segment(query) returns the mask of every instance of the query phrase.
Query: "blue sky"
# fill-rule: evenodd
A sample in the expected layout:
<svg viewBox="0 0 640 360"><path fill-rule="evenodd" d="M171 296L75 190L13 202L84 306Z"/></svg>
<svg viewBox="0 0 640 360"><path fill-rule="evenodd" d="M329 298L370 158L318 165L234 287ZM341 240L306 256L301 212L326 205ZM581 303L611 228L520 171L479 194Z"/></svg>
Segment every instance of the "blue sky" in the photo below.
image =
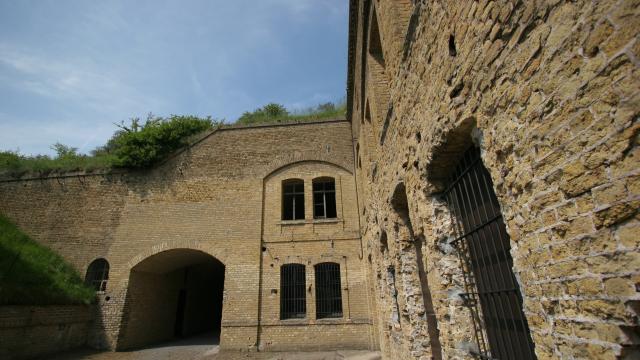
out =
<svg viewBox="0 0 640 360"><path fill-rule="evenodd" d="M87 152L106 141L116 128L114 124L132 117L145 117L150 111L157 115L189 114L234 120L244 112L271 102L281 103L290 108L302 108L343 98L346 88L348 0L102 0L0 0L0 150L19 150L24 154L52 154L51 143L60 142Z"/></svg>

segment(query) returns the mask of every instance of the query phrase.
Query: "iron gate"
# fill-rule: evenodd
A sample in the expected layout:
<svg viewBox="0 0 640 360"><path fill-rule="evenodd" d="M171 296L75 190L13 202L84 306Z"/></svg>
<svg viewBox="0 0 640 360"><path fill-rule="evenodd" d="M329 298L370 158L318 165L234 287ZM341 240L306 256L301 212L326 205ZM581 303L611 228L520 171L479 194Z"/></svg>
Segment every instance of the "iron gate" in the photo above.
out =
<svg viewBox="0 0 640 360"><path fill-rule="evenodd" d="M453 241L461 260L467 293L463 295L472 313L474 329L479 349L479 357L489 359L536 359L528 325L522 311L522 298L512 268L513 262L510 252L510 241L488 171L482 164L479 148L472 146L465 154L457 166L445 194L447 202L455 218L457 236Z"/></svg>

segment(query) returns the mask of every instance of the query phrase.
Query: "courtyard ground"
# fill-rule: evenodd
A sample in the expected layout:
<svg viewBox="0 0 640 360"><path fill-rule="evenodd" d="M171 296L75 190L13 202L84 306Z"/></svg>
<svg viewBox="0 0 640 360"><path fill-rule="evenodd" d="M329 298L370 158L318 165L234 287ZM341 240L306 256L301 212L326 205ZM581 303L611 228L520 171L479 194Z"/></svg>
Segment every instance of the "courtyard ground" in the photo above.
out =
<svg viewBox="0 0 640 360"><path fill-rule="evenodd" d="M237 360L344 360L376 360L381 359L379 352L347 350L342 350L318 352L264 352L260 353L250 352L219 352L218 339L206 334L198 336L169 342L131 351L117 352L106 352L87 349L81 349L63 353L46 359L55 360Z"/></svg>

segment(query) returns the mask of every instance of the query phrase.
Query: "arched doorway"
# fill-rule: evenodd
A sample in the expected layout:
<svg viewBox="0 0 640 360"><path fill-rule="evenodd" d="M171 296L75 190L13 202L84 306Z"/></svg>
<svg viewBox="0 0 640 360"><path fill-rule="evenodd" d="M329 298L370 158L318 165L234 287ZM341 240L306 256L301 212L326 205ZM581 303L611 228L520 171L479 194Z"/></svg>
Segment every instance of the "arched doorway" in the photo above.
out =
<svg viewBox="0 0 640 360"><path fill-rule="evenodd" d="M187 249L172 249L150 256L136 265L131 270L118 341L118 350L140 347L168 340L206 333L213 338L219 338L221 326L222 308L222 299L225 269L224 264L212 256L199 250Z"/></svg>

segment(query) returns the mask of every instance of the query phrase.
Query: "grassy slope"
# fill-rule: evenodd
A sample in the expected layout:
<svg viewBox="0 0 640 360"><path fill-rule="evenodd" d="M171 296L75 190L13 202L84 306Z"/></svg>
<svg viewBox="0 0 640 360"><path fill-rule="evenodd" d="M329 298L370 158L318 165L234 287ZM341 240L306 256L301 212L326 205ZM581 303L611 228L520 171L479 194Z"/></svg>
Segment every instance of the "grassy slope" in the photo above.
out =
<svg viewBox="0 0 640 360"><path fill-rule="evenodd" d="M92 288L85 286L77 272L61 257L48 248L37 243L31 239L7 219L0 214L0 305L37 305L60 304L90 304L96 296Z"/></svg>

